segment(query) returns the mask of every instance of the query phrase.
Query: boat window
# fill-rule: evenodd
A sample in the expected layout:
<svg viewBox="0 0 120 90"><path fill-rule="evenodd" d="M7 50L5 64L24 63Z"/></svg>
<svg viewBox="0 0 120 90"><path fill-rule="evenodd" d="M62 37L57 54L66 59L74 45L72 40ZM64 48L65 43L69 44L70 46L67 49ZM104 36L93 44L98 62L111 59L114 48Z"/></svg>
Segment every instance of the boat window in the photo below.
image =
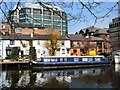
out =
<svg viewBox="0 0 120 90"><path fill-rule="evenodd" d="M64 58L64 61L67 62L67 58Z"/></svg>
<svg viewBox="0 0 120 90"><path fill-rule="evenodd" d="M48 59L48 62L50 62L50 59Z"/></svg>
<svg viewBox="0 0 120 90"><path fill-rule="evenodd" d="M95 61L100 61L101 59L97 57L96 59L95 57Z"/></svg>
<svg viewBox="0 0 120 90"><path fill-rule="evenodd" d="M55 60L56 59L51 59L51 62L54 62Z"/></svg>
<svg viewBox="0 0 120 90"><path fill-rule="evenodd" d="M82 61L88 61L88 58L82 58Z"/></svg>
<svg viewBox="0 0 120 90"><path fill-rule="evenodd" d="M63 58L60 58L60 61L63 62Z"/></svg>
<svg viewBox="0 0 120 90"><path fill-rule="evenodd" d="M50 59L44 59L44 62L50 62Z"/></svg>
<svg viewBox="0 0 120 90"><path fill-rule="evenodd" d="M88 58L88 61L93 61L93 58Z"/></svg>
<svg viewBox="0 0 120 90"><path fill-rule="evenodd" d="M59 60L55 59L56 62Z"/></svg>
<svg viewBox="0 0 120 90"><path fill-rule="evenodd" d="M79 61L79 58L74 58L74 61L77 62Z"/></svg>

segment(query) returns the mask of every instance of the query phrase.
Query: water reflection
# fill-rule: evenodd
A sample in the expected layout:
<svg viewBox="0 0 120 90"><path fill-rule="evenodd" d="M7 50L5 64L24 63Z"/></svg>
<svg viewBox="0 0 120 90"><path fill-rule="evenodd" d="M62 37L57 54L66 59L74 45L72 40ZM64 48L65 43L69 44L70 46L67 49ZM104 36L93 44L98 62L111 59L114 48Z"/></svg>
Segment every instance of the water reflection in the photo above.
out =
<svg viewBox="0 0 120 90"><path fill-rule="evenodd" d="M115 64L115 72L120 72L120 64Z"/></svg>
<svg viewBox="0 0 120 90"><path fill-rule="evenodd" d="M7 73L5 72L0 72L0 88L5 87L10 87L11 85L11 80L10 80L8 76L7 78Z"/></svg>
<svg viewBox="0 0 120 90"><path fill-rule="evenodd" d="M0 73L0 88L32 88L34 90L37 88L120 88L120 86L118 84L120 80L120 65L114 66L103 67L85 68L74 69L64 70L52 70L40 71L22 70L5 70L1 72Z"/></svg>
<svg viewBox="0 0 120 90"><path fill-rule="evenodd" d="M19 75L20 73L21 75L19 78L17 85L19 87L26 87L30 82L30 80L29 71L22 71L24 72L19 71Z"/></svg>

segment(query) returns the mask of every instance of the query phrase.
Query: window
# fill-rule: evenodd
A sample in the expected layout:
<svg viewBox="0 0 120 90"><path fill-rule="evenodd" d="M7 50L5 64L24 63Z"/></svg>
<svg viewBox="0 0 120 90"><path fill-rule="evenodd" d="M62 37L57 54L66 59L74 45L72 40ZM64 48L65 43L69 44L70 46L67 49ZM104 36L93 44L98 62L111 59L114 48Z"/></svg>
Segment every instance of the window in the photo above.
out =
<svg viewBox="0 0 120 90"><path fill-rule="evenodd" d="M29 8L22 8L20 11L20 13L31 13L31 9Z"/></svg>
<svg viewBox="0 0 120 90"><path fill-rule="evenodd" d="M11 55L11 48L6 48L6 54L7 56Z"/></svg>
<svg viewBox="0 0 120 90"><path fill-rule="evenodd" d="M60 62L63 62L63 58L60 58Z"/></svg>
<svg viewBox="0 0 120 90"><path fill-rule="evenodd" d="M33 9L33 14L41 14L42 13L40 9Z"/></svg>
<svg viewBox="0 0 120 90"><path fill-rule="evenodd" d="M62 49L62 54L65 54L65 49Z"/></svg>
<svg viewBox="0 0 120 90"><path fill-rule="evenodd" d="M62 42L62 45L64 45L64 42Z"/></svg>
<svg viewBox="0 0 120 90"><path fill-rule="evenodd" d="M105 49L106 49L107 45L107 43L105 41L103 44Z"/></svg>
<svg viewBox="0 0 120 90"><path fill-rule="evenodd" d="M88 61L88 58L82 58L82 61Z"/></svg>
<svg viewBox="0 0 120 90"><path fill-rule="evenodd" d="M37 44L40 45L40 41L39 40Z"/></svg>
<svg viewBox="0 0 120 90"><path fill-rule="evenodd" d="M56 30L61 30L61 26L54 26L53 29Z"/></svg>
<svg viewBox="0 0 120 90"><path fill-rule="evenodd" d="M47 20L52 18L50 17L52 16L44 16L44 19L48 19Z"/></svg>
<svg viewBox="0 0 120 90"><path fill-rule="evenodd" d="M27 49L26 52L27 55L29 55L29 49Z"/></svg>
<svg viewBox="0 0 120 90"><path fill-rule="evenodd" d="M47 24L51 24L53 23L49 20L44 20L44 24L46 25Z"/></svg>
<svg viewBox="0 0 120 90"><path fill-rule="evenodd" d="M74 48L73 53L76 53L78 51L75 49Z"/></svg>
<svg viewBox="0 0 120 90"><path fill-rule="evenodd" d="M64 58L64 62L67 62L67 58Z"/></svg>
<svg viewBox="0 0 120 90"><path fill-rule="evenodd" d="M67 51L68 55L69 53L69 48Z"/></svg>
<svg viewBox="0 0 120 90"><path fill-rule="evenodd" d="M74 58L74 62L78 62L79 60L79 58Z"/></svg>
<svg viewBox="0 0 120 90"><path fill-rule="evenodd" d="M100 58L95 58L95 61L100 61L102 59Z"/></svg>
<svg viewBox="0 0 120 90"><path fill-rule="evenodd" d="M51 59L51 62L55 62L55 59Z"/></svg>
<svg viewBox="0 0 120 90"><path fill-rule="evenodd" d="M43 54L45 54L45 51L43 51Z"/></svg>
<svg viewBox="0 0 120 90"><path fill-rule="evenodd" d="M20 11L20 13L25 13L25 9L23 7Z"/></svg>
<svg viewBox="0 0 120 90"><path fill-rule="evenodd" d="M54 21L53 24L55 26L61 25L61 22L59 21Z"/></svg>
<svg viewBox="0 0 120 90"><path fill-rule="evenodd" d="M51 30L52 30L52 25L44 25L45 28Z"/></svg>
<svg viewBox="0 0 120 90"><path fill-rule="evenodd" d="M38 49L38 54L40 54L40 49Z"/></svg>
<svg viewBox="0 0 120 90"><path fill-rule="evenodd" d="M20 19L29 19L27 18L31 19L32 15L31 17L31 14L21 14L20 17Z"/></svg>
<svg viewBox="0 0 120 90"><path fill-rule="evenodd" d="M34 15L34 19L37 19L42 20L42 16L40 15Z"/></svg>
<svg viewBox="0 0 120 90"><path fill-rule="evenodd" d="M62 28L63 31L66 31L67 29L66 25L65 27L64 25Z"/></svg>
<svg viewBox="0 0 120 90"><path fill-rule="evenodd" d="M47 15L51 15L51 11L45 10L44 9L43 14Z"/></svg>
<svg viewBox="0 0 120 90"><path fill-rule="evenodd" d="M31 11L31 9L26 9L26 11L25 9L26 13L30 13Z"/></svg>
<svg viewBox="0 0 120 90"><path fill-rule="evenodd" d="M102 49L102 42L98 41L100 42L97 42L97 45L99 49Z"/></svg>
<svg viewBox="0 0 120 90"><path fill-rule="evenodd" d="M10 40L10 45L15 45L15 41L14 40Z"/></svg>
<svg viewBox="0 0 120 90"><path fill-rule="evenodd" d="M15 16L11 16L11 21L16 22L17 22L17 17Z"/></svg>
<svg viewBox="0 0 120 90"><path fill-rule="evenodd" d="M88 61L93 61L93 58L88 58Z"/></svg>
<svg viewBox="0 0 120 90"><path fill-rule="evenodd" d="M37 24L41 25L42 24L42 20L36 19L35 18L33 22L35 23L33 24Z"/></svg>
<svg viewBox="0 0 120 90"><path fill-rule="evenodd" d="M44 62L50 62L50 59L44 59Z"/></svg>
<svg viewBox="0 0 120 90"><path fill-rule="evenodd" d="M61 19L60 15L59 17L54 17L56 16L53 17L54 21L60 21Z"/></svg>
<svg viewBox="0 0 120 90"><path fill-rule="evenodd" d="M67 25L67 22L62 22L62 25L65 26Z"/></svg>

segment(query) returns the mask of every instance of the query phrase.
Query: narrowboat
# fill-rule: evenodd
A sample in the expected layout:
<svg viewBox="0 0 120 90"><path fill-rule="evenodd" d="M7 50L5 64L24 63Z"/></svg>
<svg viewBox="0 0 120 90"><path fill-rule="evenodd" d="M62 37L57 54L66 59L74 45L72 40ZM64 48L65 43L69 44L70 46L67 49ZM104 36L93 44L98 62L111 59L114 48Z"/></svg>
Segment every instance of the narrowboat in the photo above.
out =
<svg viewBox="0 0 120 90"><path fill-rule="evenodd" d="M103 56L66 56L68 57L64 56L66 57L62 56L45 56L47 57L42 57L38 60L34 61L32 60L30 63L30 65L31 67L37 69L35 68L45 69L49 69L64 68L73 68L90 66L96 66L107 65L111 65L112 61L111 59L107 58L106 58Z"/></svg>

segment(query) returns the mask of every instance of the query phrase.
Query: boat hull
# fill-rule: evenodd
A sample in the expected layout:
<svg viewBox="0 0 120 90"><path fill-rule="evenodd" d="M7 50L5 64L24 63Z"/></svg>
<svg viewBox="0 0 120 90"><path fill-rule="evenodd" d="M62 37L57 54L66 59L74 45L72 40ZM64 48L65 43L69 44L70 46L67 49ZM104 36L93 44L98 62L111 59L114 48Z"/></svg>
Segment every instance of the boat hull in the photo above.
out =
<svg viewBox="0 0 120 90"><path fill-rule="evenodd" d="M102 57L94 57L90 56L92 57L88 56L90 57L49 57L43 58L39 61L31 61L31 68L36 69L56 69L67 68L71 68L86 67L101 66L106 65L111 65L111 60L102 59L104 58Z"/></svg>
<svg viewBox="0 0 120 90"><path fill-rule="evenodd" d="M73 68L71 69L75 68L86 67L98 67L111 65L111 63L107 63L101 64L102 63L98 64L99 63L95 64L82 64L76 65L78 64L70 65L42 65L38 64L37 66L37 64L33 64L31 67L31 69L40 69L38 70L44 69L48 69L46 70L51 69L64 69Z"/></svg>

